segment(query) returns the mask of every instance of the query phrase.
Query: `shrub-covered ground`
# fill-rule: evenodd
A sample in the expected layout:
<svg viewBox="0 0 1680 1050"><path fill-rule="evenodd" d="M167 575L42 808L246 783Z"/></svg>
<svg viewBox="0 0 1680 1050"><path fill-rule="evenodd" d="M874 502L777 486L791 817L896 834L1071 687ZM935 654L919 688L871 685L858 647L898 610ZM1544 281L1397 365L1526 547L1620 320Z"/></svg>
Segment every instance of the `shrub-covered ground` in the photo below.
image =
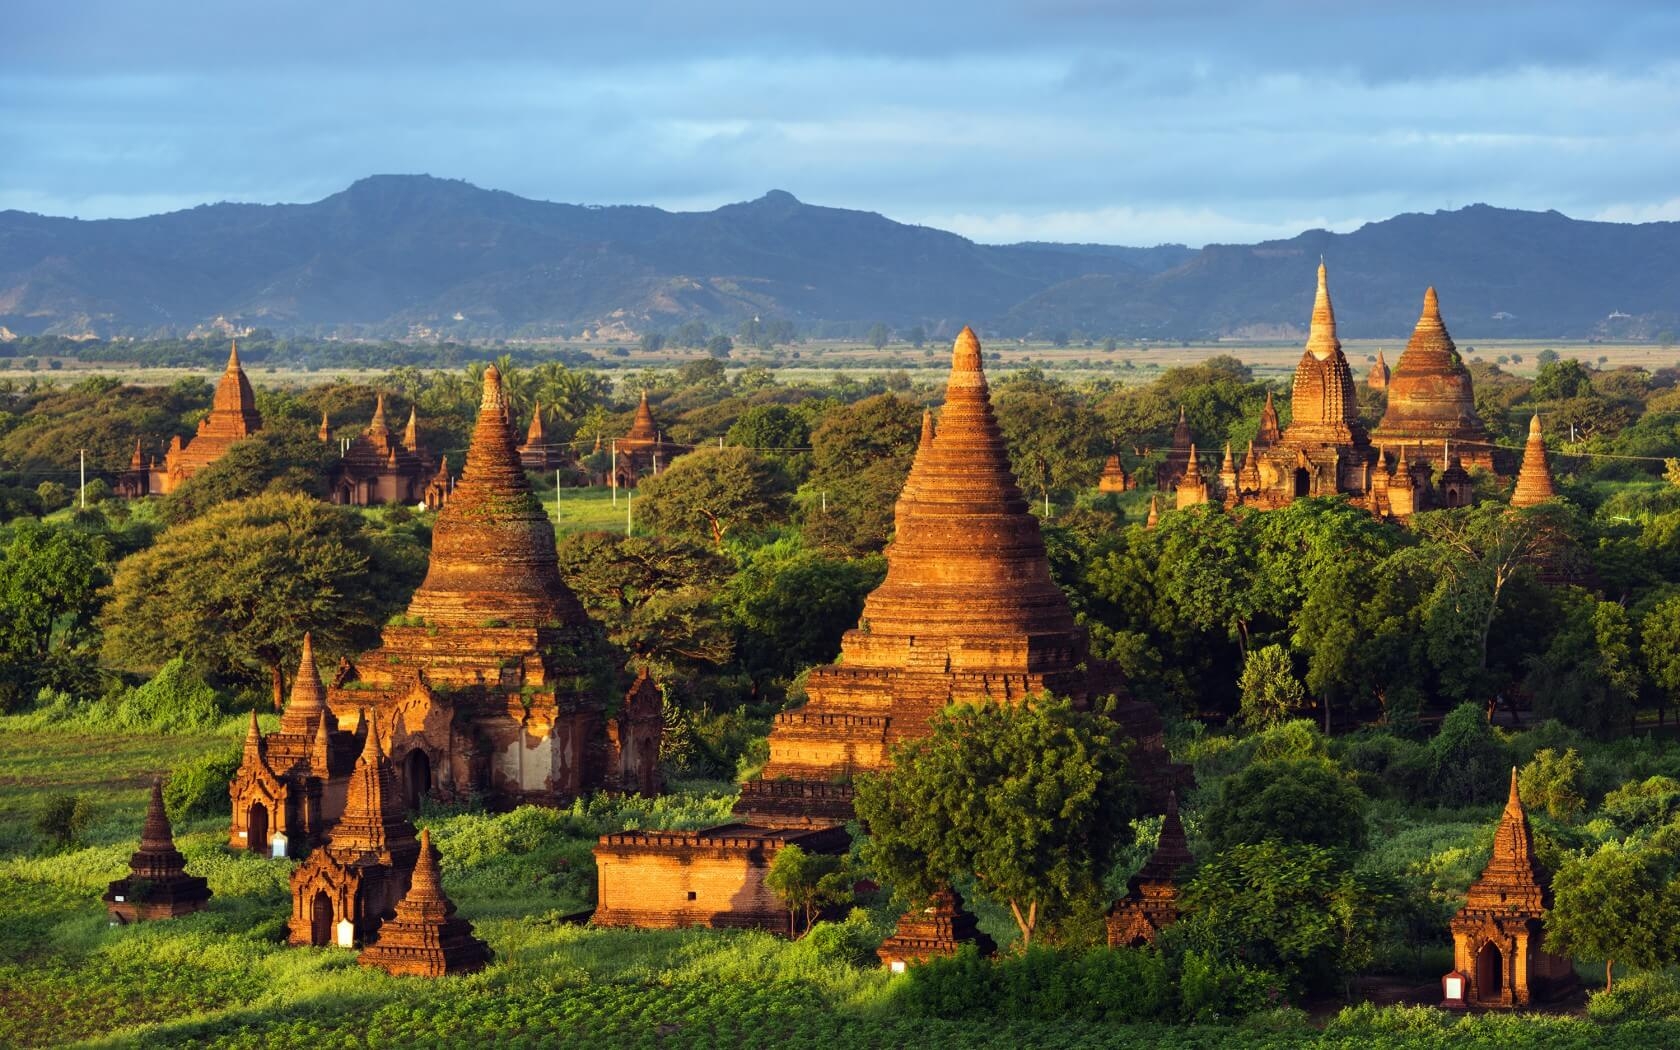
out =
<svg viewBox="0 0 1680 1050"><path fill-rule="evenodd" d="M178 921L109 927L98 896L135 847L148 777L228 748L231 734L157 735L28 730L15 718L0 722L0 1010L0 1045L321 1047L486 1045L731 1046L1403 1047L1680 1047L1680 981L1660 973L1619 977L1615 995L1595 997L1586 1015L1452 1016L1428 1007L1272 1009L1231 1024L1138 1024L1091 1019L1127 1015L1090 1004L1077 976L1103 967L1025 966L999 977L1000 994L1068 1004L1066 1015L1001 1000L988 1009L953 1005L950 990L881 972L871 951L891 923L887 908L860 909L794 943L759 933L608 931L570 924L562 918L588 906L593 885L592 838L610 827L698 826L719 820L733 801L726 784L694 783L655 801L602 798L560 812L527 808L500 815L439 810L421 815L443 852L446 887L497 954L484 974L432 982L396 979L358 967L348 952L284 947L288 865L225 850L222 813L184 820L176 836L192 870L208 877L215 893L210 910ZM1485 858L1496 806L1432 812L1393 806L1373 815L1374 859L1446 897L1461 892ZM53 847L36 825L44 797L68 791L90 801L91 818L68 847ZM1424 951L1383 964L1431 977L1443 968L1441 953ZM987 925L1006 938L1008 921L993 915Z"/></svg>

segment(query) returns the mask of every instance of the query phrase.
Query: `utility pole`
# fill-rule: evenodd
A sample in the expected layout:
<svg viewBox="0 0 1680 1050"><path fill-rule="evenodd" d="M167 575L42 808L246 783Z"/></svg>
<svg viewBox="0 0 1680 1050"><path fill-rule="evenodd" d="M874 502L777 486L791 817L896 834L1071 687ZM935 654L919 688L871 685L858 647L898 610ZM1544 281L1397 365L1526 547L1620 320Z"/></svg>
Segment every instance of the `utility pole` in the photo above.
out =
<svg viewBox="0 0 1680 1050"><path fill-rule="evenodd" d="M826 514L826 490L822 490L821 495L821 507L822 513Z"/></svg>
<svg viewBox="0 0 1680 1050"><path fill-rule="evenodd" d="M616 508L617 504L617 489L616 458L617 454L616 449L616 439L614 439L611 445L609 483L612 489L613 506Z"/></svg>
<svg viewBox="0 0 1680 1050"><path fill-rule="evenodd" d="M86 485L85 472L85 448L79 449L80 463L80 509L86 510L86 502L85 489Z"/></svg>
<svg viewBox="0 0 1680 1050"><path fill-rule="evenodd" d="M556 501L555 506L556 524L559 523L561 516L561 503L560 499L561 477L561 470L557 467L555 472L556 486Z"/></svg>
<svg viewBox="0 0 1680 1050"><path fill-rule="evenodd" d="M633 488L628 488L627 492L626 507L627 511L626 528L626 538L632 537L633 527Z"/></svg>

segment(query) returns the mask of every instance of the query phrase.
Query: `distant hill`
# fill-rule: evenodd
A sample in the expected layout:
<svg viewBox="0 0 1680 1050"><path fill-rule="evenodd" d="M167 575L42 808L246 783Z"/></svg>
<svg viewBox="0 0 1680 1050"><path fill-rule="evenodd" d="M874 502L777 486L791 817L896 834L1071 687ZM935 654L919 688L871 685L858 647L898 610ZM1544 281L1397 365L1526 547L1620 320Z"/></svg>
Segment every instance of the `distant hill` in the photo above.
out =
<svg viewBox="0 0 1680 1050"><path fill-rule="evenodd" d="M809 205L782 191L701 213L673 213L650 207L558 205L426 176L376 176L315 203L290 205L214 204L140 219L87 221L0 211L0 325L22 334L173 335L237 323L295 332L484 337L601 329L624 333L671 329L690 318L728 325L755 315L838 332L882 321L944 335L965 321L1000 335L1047 335L1057 331L1169 339L1294 333L1307 319L1317 257L1329 258L1339 318L1347 335L1393 337L1410 329L1426 284L1438 286L1450 328L1463 337L1641 337L1674 325L1680 309L1680 223L1611 224L1478 205L1451 212L1402 215L1341 236L1318 230L1259 245L1125 247L1085 244L980 245L945 231L895 222L877 214Z"/></svg>

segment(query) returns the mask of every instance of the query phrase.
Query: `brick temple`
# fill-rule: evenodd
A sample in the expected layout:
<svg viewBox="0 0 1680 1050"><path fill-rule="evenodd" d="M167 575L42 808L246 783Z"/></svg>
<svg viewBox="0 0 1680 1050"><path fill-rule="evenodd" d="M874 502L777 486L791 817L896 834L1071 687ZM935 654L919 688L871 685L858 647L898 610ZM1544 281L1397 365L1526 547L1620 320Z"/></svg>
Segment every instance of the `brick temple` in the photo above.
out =
<svg viewBox="0 0 1680 1050"><path fill-rule="evenodd" d="M1532 416L1521 464L1511 499L1511 506L1520 508L1532 506L1557 497L1557 492L1550 468L1540 420L1537 413Z"/></svg>
<svg viewBox="0 0 1680 1050"><path fill-rule="evenodd" d="M1580 984L1570 959L1545 951L1544 919L1552 904L1549 874L1535 855L1532 833L1519 794L1517 770L1512 768L1508 800L1495 835L1492 857L1479 878L1470 887L1465 904L1451 921L1456 973L1464 978L1466 1004L1476 1007L1519 1007L1560 997L1575 991Z"/></svg>
<svg viewBox="0 0 1680 1050"><path fill-rule="evenodd" d="M1179 884L1187 875L1194 862L1180 817L1175 793L1170 797L1157 845L1142 869L1128 881L1128 893L1112 907L1106 920L1107 942L1110 947L1138 947L1154 943L1164 929L1176 922L1179 916Z"/></svg>
<svg viewBox="0 0 1680 1050"><path fill-rule="evenodd" d="M490 960L490 948L475 936L471 924L455 914L456 909L442 888L439 857L427 830L421 830L418 855L407 892L395 908L392 916L380 924L375 942L358 954L359 965L382 969L395 976L435 977L480 971Z"/></svg>
<svg viewBox="0 0 1680 1050"><path fill-rule="evenodd" d="M1174 780L1184 775L1167 761L1158 715L1149 704L1127 699L1121 675L1088 653L1087 638L1050 574L1042 535L1011 472L1005 443L992 410L977 337L965 327L955 344L946 400L937 429L926 415L917 454L895 509L896 529L884 582L868 596L857 627L844 635L839 660L809 672L806 705L777 716L770 738L770 758L761 778L743 784L734 824L697 832L635 832L603 837L596 849L600 888L595 922L622 925L751 925L782 929L786 912L762 889L763 872L789 836L818 832L833 839L799 841L803 849L846 848L845 822L852 817L852 776L887 768L892 746L927 733L930 719L953 702L1020 702L1047 691L1084 705L1113 693L1123 697L1113 715L1135 745L1131 767L1154 806L1163 807Z"/></svg>
<svg viewBox="0 0 1680 1050"><path fill-rule="evenodd" d="M419 851L414 829L404 814L399 786L383 751L376 722L370 723L349 787L344 811L332 826L326 840L291 875L292 910L288 937L291 945L347 947L371 943L383 923L407 893Z"/></svg>
<svg viewBox="0 0 1680 1050"><path fill-rule="evenodd" d="M387 424L384 397L380 393L369 425L350 442L332 473L330 488L333 503L356 506L394 503L411 505L427 503L427 489L438 472L439 461L421 442L416 408L412 408L402 435L395 434ZM323 440L327 440L328 429L323 418Z"/></svg>
<svg viewBox="0 0 1680 1050"><path fill-rule="evenodd" d="M217 386L209 414L200 422L194 435L185 439L177 435L171 441L161 462L145 456L138 442L127 471L119 475L115 489L121 495L132 498L171 493L190 477L223 457L233 445L262 430L262 420L256 407L254 391L242 367L234 340L226 366Z"/></svg>
<svg viewBox="0 0 1680 1050"><path fill-rule="evenodd" d="M1418 511L1467 505L1473 501L1471 468L1508 471L1507 457L1493 447L1475 409L1471 379L1442 320L1434 288L1427 290L1422 314L1392 376L1386 378L1387 407L1379 428L1370 434L1358 416L1357 388L1339 339L1325 265L1321 261L1307 343L1292 380L1290 423L1281 429L1269 394L1256 437L1239 461L1228 444L1217 464L1201 464L1182 411L1167 458L1158 472L1159 487L1173 493L1172 506L1183 508L1210 502L1275 510L1299 498L1338 495L1382 518L1403 519Z"/></svg>
<svg viewBox="0 0 1680 1050"><path fill-rule="evenodd" d="M614 446L615 457L608 483L621 488L634 488L639 477L657 473L686 449L665 440L653 417L646 390L642 390L630 429L624 436L617 439Z"/></svg>
<svg viewBox="0 0 1680 1050"><path fill-rule="evenodd" d="M311 637L305 634L299 668L277 732L262 736L253 711L240 765L229 786L232 809L229 846L274 857L297 856L325 841L327 830L344 810L350 780L362 742L353 734L340 730L336 719L325 703L326 693L316 665Z"/></svg>

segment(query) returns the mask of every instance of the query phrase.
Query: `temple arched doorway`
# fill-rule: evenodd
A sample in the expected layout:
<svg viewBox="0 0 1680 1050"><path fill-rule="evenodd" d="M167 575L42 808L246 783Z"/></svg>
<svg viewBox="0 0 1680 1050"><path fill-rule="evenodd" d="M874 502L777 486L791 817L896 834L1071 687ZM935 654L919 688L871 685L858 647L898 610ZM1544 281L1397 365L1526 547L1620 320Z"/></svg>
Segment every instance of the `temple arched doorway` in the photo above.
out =
<svg viewBox="0 0 1680 1050"><path fill-rule="evenodd" d="M431 775L429 758L423 750L417 748L410 752L404 762L404 783L407 807L411 810L418 810L423 800L428 796L431 789Z"/></svg>
<svg viewBox="0 0 1680 1050"><path fill-rule="evenodd" d="M1294 496L1299 497L1305 497L1311 495L1311 476L1308 470L1304 468L1297 468L1294 473Z"/></svg>
<svg viewBox="0 0 1680 1050"><path fill-rule="evenodd" d="M253 802L247 810L247 837L246 846L248 850L258 853L266 853L268 849L269 827L269 813L266 805L261 802Z"/></svg>
<svg viewBox="0 0 1680 1050"><path fill-rule="evenodd" d="M1477 999L1488 1001L1499 999L1502 993L1503 963L1502 953L1492 942L1483 945L1476 956L1476 979L1475 992Z"/></svg>
<svg viewBox="0 0 1680 1050"><path fill-rule="evenodd" d="M313 897L311 908L311 944L318 947L331 946L333 937L333 909L331 899L326 891L320 889Z"/></svg>

